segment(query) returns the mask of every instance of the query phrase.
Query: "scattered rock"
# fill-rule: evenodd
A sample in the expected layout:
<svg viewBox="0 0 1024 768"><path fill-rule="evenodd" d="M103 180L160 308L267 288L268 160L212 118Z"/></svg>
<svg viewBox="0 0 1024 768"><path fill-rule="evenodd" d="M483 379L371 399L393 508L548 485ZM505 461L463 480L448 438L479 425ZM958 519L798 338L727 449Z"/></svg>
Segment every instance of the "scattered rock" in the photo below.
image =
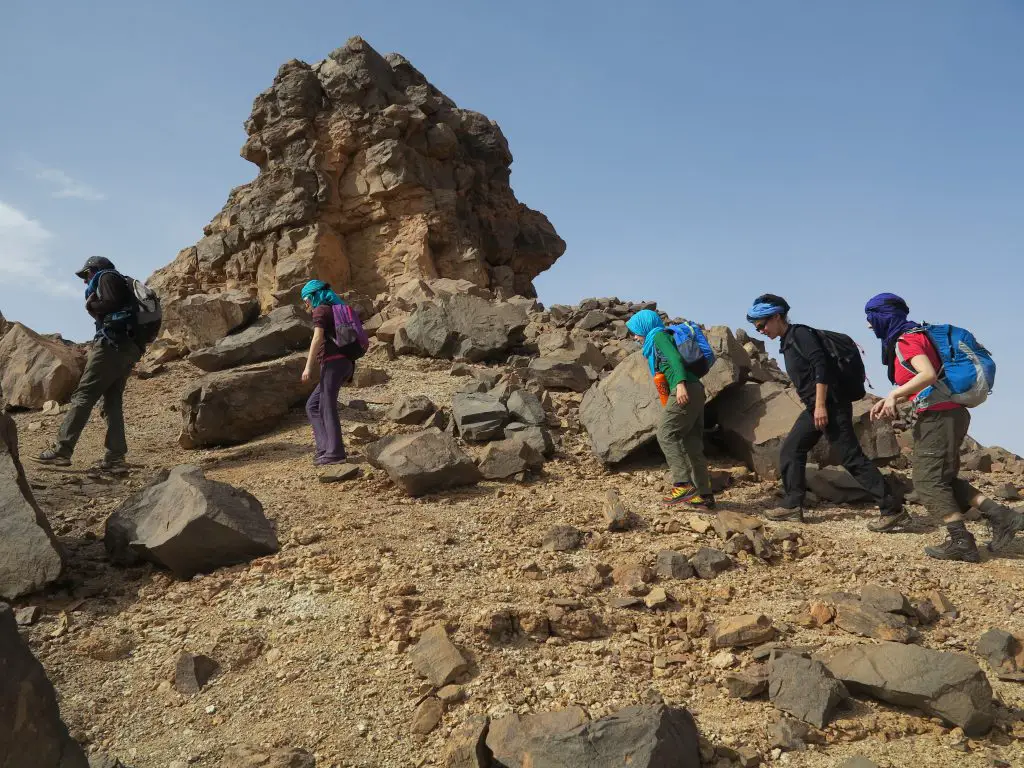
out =
<svg viewBox="0 0 1024 768"><path fill-rule="evenodd" d="M506 405L510 417L519 422L526 425L543 425L546 420L546 414L540 399L532 393L526 390L515 390L508 398Z"/></svg>
<svg viewBox="0 0 1024 768"><path fill-rule="evenodd" d="M604 516L608 531L624 531L629 529L632 525L633 517L622 501L618 493L614 489L609 489L606 494L604 509Z"/></svg>
<svg viewBox="0 0 1024 768"><path fill-rule="evenodd" d="M998 499L1009 501L1018 501L1021 497L1019 489L1015 483L1006 483L997 486L994 488L993 493Z"/></svg>
<svg viewBox="0 0 1024 768"><path fill-rule="evenodd" d="M857 755L847 759L838 768L878 768L877 764L862 755Z"/></svg>
<svg viewBox="0 0 1024 768"><path fill-rule="evenodd" d="M526 309L522 304L507 302L493 302L477 296L460 294L440 297L417 306L406 321L405 334L417 354L435 358L451 358L471 362L481 362L502 357L513 347L522 343L524 330L528 321Z"/></svg>
<svg viewBox="0 0 1024 768"><path fill-rule="evenodd" d="M823 663L817 660L803 658L797 655L785 654L772 660L769 666L769 696L773 705L797 718L818 728L824 728L829 722L836 707L849 696L842 682L838 681Z"/></svg>
<svg viewBox="0 0 1024 768"><path fill-rule="evenodd" d="M687 579L694 577L694 568L683 554L672 550L659 550L656 556L656 573L660 578L669 579Z"/></svg>
<svg viewBox="0 0 1024 768"><path fill-rule="evenodd" d="M434 697L426 697L419 705L416 709L412 720L411 729L413 733L418 734L425 735L431 732L440 724L444 710L444 705L440 700Z"/></svg>
<svg viewBox="0 0 1024 768"><path fill-rule="evenodd" d="M31 626L37 621L41 614L41 610L39 606L28 606L14 610L15 621L20 626Z"/></svg>
<svg viewBox="0 0 1024 768"><path fill-rule="evenodd" d="M513 439L508 439L489 443L485 448L478 464L479 469L484 479L503 479L514 476L527 471L539 469L543 465L544 459L530 444L523 440Z"/></svg>
<svg viewBox="0 0 1024 768"><path fill-rule="evenodd" d="M318 473L318 480L322 483L334 483L345 482L357 478L362 473L358 465L346 463L337 463L326 465L321 467Z"/></svg>
<svg viewBox="0 0 1024 768"><path fill-rule="evenodd" d="M992 690L984 673L974 660L964 655L927 649L918 646L884 642L876 645L854 645L839 651L828 663L829 670L854 693L862 692L880 700L901 706L916 708L963 729L968 736L978 736L988 732L993 722Z"/></svg>
<svg viewBox="0 0 1024 768"><path fill-rule="evenodd" d="M174 684L179 693L190 695L198 693L220 670L218 663L208 656L181 652L176 664Z"/></svg>
<svg viewBox="0 0 1024 768"><path fill-rule="evenodd" d="M44 513L37 503L19 458L17 427L13 419L0 410L0 597L10 600L37 591L58 578L63 570L63 554Z"/></svg>
<svg viewBox="0 0 1024 768"><path fill-rule="evenodd" d="M861 636L902 643L909 643L916 637L916 633L903 617L882 611L852 596L837 598L833 604L836 612L834 621L837 626L846 631Z"/></svg>
<svg viewBox="0 0 1024 768"><path fill-rule="evenodd" d="M260 502L248 492L225 483L207 479L200 468L186 465L161 471L147 487L132 495L111 513L106 522L104 543L113 562L120 565L134 565L146 560L169 569L177 576L184 579L219 568L277 552L279 547L273 526L265 516Z"/></svg>
<svg viewBox="0 0 1024 768"><path fill-rule="evenodd" d="M896 613L908 616L914 616L914 611L907 597L898 590L887 588L877 584L869 584L861 589L861 598L863 602L883 612Z"/></svg>
<svg viewBox="0 0 1024 768"><path fill-rule="evenodd" d="M770 618L763 615L748 614L730 618L719 622L714 628L712 635L712 647L718 648L755 646L770 641L775 637L776 631Z"/></svg>
<svg viewBox="0 0 1024 768"><path fill-rule="evenodd" d="M449 639L443 624L437 624L424 631L418 642L410 651L410 659L414 669L436 687L440 687L452 682L460 675L468 670L469 664L461 653Z"/></svg>
<svg viewBox="0 0 1024 768"><path fill-rule="evenodd" d="M789 751L804 751L811 737L811 728L803 722L788 717L784 717L770 726L768 730L769 745Z"/></svg>
<svg viewBox="0 0 1024 768"><path fill-rule="evenodd" d="M361 365L356 363L355 370L349 385L354 388L365 388L385 384L390 380L389 374L383 369L376 367L365 365Z"/></svg>
<svg viewBox="0 0 1024 768"><path fill-rule="evenodd" d="M748 699L758 697L767 691L769 678L768 665L762 664L756 664L746 669L726 674L724 678L724 683L730 695L734 698Z"/></svg>
<svg viewBox="0 0 1024 768"><path fill-rule="evenodd" d="M958 614L956 607L952 603L941 591L935 590L928 593L926 597L932 604L937 612L941 615L956 618Z"/></svg>
<svg viewBox="0 0 1024 768"><path fill-rule="evenodd" d="M449 737L445 749L443 761L444 768L492 768L491 751L486 745L489 729L489 719L482 716L475 716L456 728Z"/></svg>
<svg viewBox="0 0 1024 768"><path fill-rule="evenodd" d="M231 749L221 764L221 768L315 768L315 757L304 749L292 747L273 749L258 747L242 746Z"/></svg>
<svg viewBox="0 0 1024 768"><path fill-rule="evenodd" d="M503 426L508 419L508 411L497 398L485 393L458 393L453 398L452 409L453 417L460 434L465 440L480 442L502 437L503 433Z"/></svg>
<svg viewBox="0 0 1024 768"><path fill-rule="evenodd" d="M295 306L284 306L273 310L253 323L241 332L226 336L209 347L198 349L189 355L188 361L202 370L211 372L281 357L308 346L312 335L312 322L307 314Z"/></svg>
<svg viewBox="0 0 1024 768"><path fill-rule="evenodd" d="M712 524L722 541L727 541L731 536L763 528L763 522L758 518L727 510L718 511Z"/></svg>
<svg viewBox="0 0 1024 768"><path fill-rule="evenodd" d="M978 654L984 657L1000 679L1012 681L1024 682L1024 640L998 628L989 628L979 639L976 649Z"/></svg>
<svg viewBox="0 0 1024 768"><path fill-rule="evenodd" d="M590 386L591 381L582 365L554 358L547 358L541 357L531 360L528 369L528 374L530 379L546 389L566 389L578 392L585 392Z"/></svg>
<svg viewBox="0 0 1024 768"><path fill-rule="evenodd" d="M421 424L436 411L436 407L432 401L424 395L413 395L404 397L394 404L386 413L386 417L393 422L406 425L412 425Z"/></svg>
<svg viewBox="0 0 1024 768"><path fill-rule="evenodd" d="M733 561L727 554L715 549L703 547L690 559L690 563L700 578L705 579L712 579L730 568Z"/></svg>
<svg viewBox="0 0 1024 768"><path fill-rule="evenodd" d="M669 601L668 595L662 587L653 587L644 598L644 602L647 607L651 609L655 609L660 607L664 607Z"/></svg>
<svg viewBox="0 0 1024 768"><path fill-rule="evenodd" d="M0 678L0 754L8 765L28 765L41 768L88 768L88 763L82 749L70 736L67 728L61 720L56 694L41 665L32 654L20 635L12 612L8 606L0 604L0 669L4 670ZM15 759L27 745L31 745L31 758L28 763Z"/></svg>
<svg viewBox="0 0 1024 768"><path fill-rule="evenodd" d="M548 430L540 426L528 426L515 422L506 425L504 432L508 438L522 441L527 443L545 458L551 458L554 454L555 449L554 442Z"/></svg>
<svg viewBox="0 0 1024 768"><path fill-rule="evenodd" d="M845 469L827 468L820 468L810 464L806 473L807 488L822 500L840 504L868 503L872 501L872 497Z"/></svg>
<svg viewBox="0 0 1024 768"><path fill-rule="evenodd" d="M991 454L985 451L972 451L962 458L961 465L963 469L985 473L991 473L993 462Z"/></svg>
<svg viewBox="0 0 1024 768"><path fill-rule="evenodd" d="M461 701L465 698L465 688L460 685L451 684L441 687L437 692L438 699L444 704L449 705L457 703Z"/></svg>
<svg viewBox="0 0 1024 768"><path fill-rule="evenodd" d="M452 438L436 429L432 428L414 434L400 436L389 440L376 457L376 463L385 470L392 481L410 495L414 496L478 482L481 478L480 472L470 457L463 452Z"/></svg>
<svg viewBox="0 0 1024 768"><path fill-rule="evenodd" d="M577 549L582 545L584 536L583 532L576 528L570 525L556 525L550 529L543 539L541 550L548 551L571 551Z"/></svg>

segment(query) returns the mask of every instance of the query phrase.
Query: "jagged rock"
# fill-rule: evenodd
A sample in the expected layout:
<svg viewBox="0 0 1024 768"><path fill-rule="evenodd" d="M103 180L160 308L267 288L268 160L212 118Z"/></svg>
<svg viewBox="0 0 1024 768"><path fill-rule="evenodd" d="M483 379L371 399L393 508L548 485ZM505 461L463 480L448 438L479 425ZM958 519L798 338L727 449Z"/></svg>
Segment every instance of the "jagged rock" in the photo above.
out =
<svg viewBox="0 0 1024 768"><path fill-rule="evenodd" d="M37 591L58 578L63 568L62 550L51 529L45 515L37 503L19 458L17 427L12 418L0 411L0 597L9 600Z"/></svg>
<svg viewBox="0 0 1024 768"><path fill-rule="evenodd" d="M989 628L979 639L976 650L979 655L984 656L999 678L1004 680L1024 682L1024 640L998 628Z"/></svg>
<svg viewBox="0 0 1024 768"><path fill-rule="evenodd" d="M542 549L546 551L570 551L578 548L582 545L583 539L583 533L578 529L569 525L556 525L550 529L543 539L542 545Z"/></svg>
<svg viewBox="0 0 1024 768"><path fill-rule="evenodd" d="M271 430L277 426L291 407L305 401L315 386L315 382L302 382L301 377L306 361L305 354L296 353L288 357L232 370L207 374L191 384L181 397L182 430L178 443L185 449L241 443Z"/></svg>
<svg viewBox="0 0 1024 768"><path fill-rule="evenodd" d="M463 452L452 438L434 427L420 432L389 439L376 456L375 464L386 471L391 480L412 497L449 488L476 483L481 479L481 474L471 458ZM368 459L370 454L368 445L367 453Z"/></svg>
<svg viewBox="0 0 1024 768"><path fill-rule="evenodd" d="M352 388L363 388L385 384L390 380L389 374L383 369L367 365L363 365L357 364L351 380L349 383Z"/></svg>
<svg viewBox="0 0 1024 768"><path fill-rule="evenodd" d="M612 464L620 462L655 440L656 429L662 414L662 408L651 379L647 361L641 353L635 353L617 366L608 376L586 392L580 405L579 417L590 438L592 449L603 462Z"/></svg>
<svg viewBox="0 0 1024 768"><path fill-rule="evenodd" d="M176 662L174 685L178 692L187 695L196 694L219 672L220 668L217 662L209 656L203 655L194 655L183 651Z"/></svg>
<svg viewBox="0 0 1024 768"><path fill-rule="evenodd" d="M106 521L104 543L111 558L118 565L133 565L145 560L169 569L177 576L184 579L225 566L240 563L279 551L277 537L258 500L248 492L225 483L207 479L198 467L183 465L159 473L147 487L129 497L113 511Z"/></svg>
<svg viewBox="0 0 1024 768"><path fill-rule="evenodd" d="M318 481L325 484L346 482L354 479L360 476L361 471L358 465L345 463L336 463L323 466L318 473Z"/></svg>
<svg viewBox="0 0 1024 768"><path fill-rule="evenodd" d="M489 719L485 716L474 716L453 731L447 741L442 764L447 768L491 768L491 750L485 745L489 730Z"/></svg>
<svg viewBox="0 0 1024 768"><path fill-rule="evenodd" d="M703 547L690 559L690 563L700 578L705 579L712 579L732 566L732 559L725 553L715 549Z"/></svg>
<svg viewBox="0 0 1024 768"><path fill-rule="evenodd" d="M844 684L837 680L822 662L792 654L786 654L772 660L769 666L769 698L775 707L818 728L824 728L829 722L836 707L849 696Z"/></svg>
<svg viewBox="0 0 1024 768"><path fill-rule="evenodd" d="M312 336L312 323L308 315L295 306L286 306L274 310L254 322L243 331L224 337L211 346L193 351L187 359L203 371L211 372L277 358L308 347Z"/></svg>
<svg viewBox="0 0 1024 768"><path fill-rule="evenodd" d="M600 371L608 365L608 361L604 354L588 339L572 335L564 330L557 330L538 337L537 344L541 357L573 363L591 368L596 371Z"/></svg>
<svg viewBox="0 0 1024 768"><path fill-rule="evenodd" d="M8 606L0 604L0 716L0 765L30 768L88 768L88 762L82 749L71 737L60 716L56 694L42 667L20 636L13 614Z"/></svg>
<svg viewBox="0 0 1024 768"><path fill-rule="evenodd" d="M521 717L513 714L499 719L492 722L486 737L486 746L498 764L512 768L523 768L524 752L534 739L567 732L584 725L587 721L586 713L580 707L574 706L563 710L533 713Z"/></svg>
<svg viewBox="0 0 1024 768"><path fill-rule="evenodd" d="M478 362L500 358L521 341L528 321L525 308L520 304L508 302L494 302L471 295L461 294L442 297L434 301L418 305L406 321L404 331L405 335L417 354L433 358L453 358L470 362Z"/></svg>
<svg viewBox="0 0 1024 768"><path fill-rule="evenodd" d="M768 642L775 637L776 631L770 618L764 615L748 614L730 618L719 622L714 628L712 635L712 647L717 648L747 647L759 645Z"/></svg>
<svg viewBox="0 0 1024 768"><path fill-rule="evenodd" d="M595 309L588 312L576 323L575 327L587 331L595 330L610 322L611 318L605 313L599 310Z"/></svg>
<svg viewBox="0 0 1024 768"><path fill-rule="evenodd" d="M516 390L510 394L505 404L510 417L521 423L528 425L543 425L546 420L546 414L543 406L539 398L531 392L524 390Z"/></svg>
<svg viewBox="0 0 1024 768"><path fill-rule="evenodd" d="M864 586L861 591L861 600L866 603L881 611L909 616L915 615L909 599L898 590L884 587L873 583Z"/></svg>
<svg viewBox="0 0 1024 768"><path fill-rule="evenodd" d="M627 530L631 527L633 520L633 515L623 503L618 493L613 489L609 489L606 494L604 505L604 515L608 531L622 531Z"/></svg>
<svg viewBox="0 0 1024 768"><path fill-rule="evenodd" d="M694 568L684 555L676 551L664 549L657 552L655 569L658 576L665 579L685 579L694 577Z"/></svg>
<svg viewBox="0 0 1024 768"><path fill-rule="evenodd" d="M762 664L756 664L749 668L735 672L726 673L723 681L731 697L744 699L755 698L767 691L769 678L768 665Z"/></svg>
<svg viewBox="0 0 1024 768"><path fill-rule="evenodd" d="M545 458L550 458L554 455L555 447L554 442L549 431L543 427L537 426L525 425L519 422L511 422L504 427L504 434L510 439L520 440L527 443Z"/></svg>
<svg viewBox="0 0 1024 768"><path fill-rule="evenodd" d="M769 743L771 747L775 747L790 751L804 751L811 737L811 730L809 726L801 721L786 717L782 717L778 722L772 724L768 730Z"/></svg>
<svg viewBox="0 0 1024 768"><path fill-rule="evenodd" d="M562 360L555 358L545 358L541 357L530 361L528 369L529 378L545 389L566 389L578 392L585 392L590 386L590 378L583 366L577 363Z"/></svg>
<svg viewBox="0 0 1024 768"><path fill-rule="evenodd" d="M861 692L895 705L916 708L963 729L966 735L973 737L987 733L993 722L992 690L984 673L975 660L964 655L927 649L914 645L885 642L875 645L855 645L842 649L827 662L829 670L854 693Z"/></svg>
<svg viewBox="0 0 1024 768"><path fill-rule="evenodd" d="M161 338L190 350L198 350L208 348L231 333L240 330L255 320L259 313L260 303L250 293L241 291L227 291L219 293L202 293L197 285L189 295L182 295L178 300L168 301L169 296L157 287L160 283L159 272L150 281L150 286L159 292L163 300L163 318L161 326ZM208 266L200 264L200 270Z"/></svg>
<svg viewBox="0 0 1024 768"><path fill-rule="evenodd" d="M438 698L430 696L421 702L414 713L411 727L412 733L423 735L429 734L440 724L444 709L444 705Z"/></svg>
<svg viewBox="0 0 1024 768"><path fill-rule="evenodd" d="M574 727L566 727L572 718L554 720L550 713L543 724L525 728L511 742L515 749L494 749L494 758L509 768L525 768L532 766L554 768L618 768L627 764L633 768L695 767L701 765L697 728L692 717L685 709L656 704L628 707L594 721L585 721ZM492 724L487 741L488 746L492 746L492 737L501 724L501 720Z"/></svg>
<svg viewBox="0 0 1024 768"><path fill-rule="evenodd" d="M0 391L10 406L29 408L40 408L48 401L67 402L78 383L84 369L85 356L81 350L62 341L43 337L20 323L14 322L0 340Z"/></svg>
<svg viewBox="0 0 1024 768"><path fill-rule="evenodd" d="M730 387L745 380L751 371L752 365L749 355L743 347L736 339L730 329L725 326L714 326L707 330L705 334L716 356L715 364L701 380L705 388L707 402L709 402Z"/></svg>
<svg viewBox="0 0 1024 768"><path fill-rule="evenodd" d="M421 424L437 410L435 405L426 395L413 395L404 397L394 404L385 414L388 419L396 423L408 425Z"/></svg>
<svg viewBox="0 0 1024 768"><path fill-rule="evenodd" d="M488 443L481 457L478 466L482 475L486 479L504 479L526 471L540 468L545 460L529 443L514 438Z"/></svg>
<svg viewBox="0 0 1024 768"><path fill-rule="evenodd" d="M498 399L485 393L472 393L460 392L453 397L452 412L459 433L465 440L479 442L503 437L503 426L508 419L508 412Z"/></svg>
<svg viewBox="0 0 1024 768"><path fill-rule="evenodd" d="M852 596L846 596L826 601L832 604L836 612L834 623L845 631L862 636L900 643L909 643L917 636L915 631L902 616L882 611Z"/></svg>
<svg viewBox="0 0 1024 768"><path fill-rule="evenodd" d="M962 468L971 471L975 471L983 473L988 473L992 471L993 460L990 452L983 451L973 451L964 456L961 463Z"/></svg>
<svg viewBox="0 0 1024 768"><path fill-rule="evenodd" d="M721 510L716 513L715 519L712 524L717 534L723 541L727 541L731 536L763 528L763 521L759 518L729 510Z"/></svg>
<svg viewBox="0 0 1024 768"><path fill-rule="evenodd" d="M410 651L410 660L414 669L436 687L441 687L451 682L469 669L469 664L462 654L450 640L443 624L436 624L423 632L418 642Z"/></svg>

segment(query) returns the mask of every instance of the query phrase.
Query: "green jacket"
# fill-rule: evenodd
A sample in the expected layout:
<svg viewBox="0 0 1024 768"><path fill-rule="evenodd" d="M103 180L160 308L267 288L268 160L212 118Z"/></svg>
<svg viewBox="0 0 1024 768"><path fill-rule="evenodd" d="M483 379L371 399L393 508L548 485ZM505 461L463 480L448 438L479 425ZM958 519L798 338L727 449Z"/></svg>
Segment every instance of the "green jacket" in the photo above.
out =
<svg viewBox="0 0 1024 768"><path fill-rule="evenodd" d="M658 371L665 375L671 392L674 392L679 383L689 381L699 381L698 377L686 369L676 346L671 332L667 331L656 335L655 340L655 348L657 352L656 361Z"/></svg>

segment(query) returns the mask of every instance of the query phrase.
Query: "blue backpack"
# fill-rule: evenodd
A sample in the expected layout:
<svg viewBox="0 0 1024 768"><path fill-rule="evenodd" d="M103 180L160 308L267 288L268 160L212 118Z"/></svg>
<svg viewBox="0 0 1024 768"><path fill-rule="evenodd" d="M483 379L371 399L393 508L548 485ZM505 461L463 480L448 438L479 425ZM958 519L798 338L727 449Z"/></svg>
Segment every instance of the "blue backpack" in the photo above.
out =
<svg viewBox="0 0 1024 768"><path fill-rule="evenodd" d="M952 402L968 407L978 406L986 400L994 385L996 366L991 354L975 337L970 331L948 324L933 325L925 324L906 333L926 333L936 350L941 364L938 382L920 392L915 402L918 409L944 402ZM897 343L896 354L899 364L911 373L917 373L908 360L901 355Z"/></svg>
<svg viewBox="0 0 1024 768"><path fill-rule="evenodd" d="M667 326L666 330L672 334L674 341L687 370L699 377L706 375L714 364L716 357L702 329L696 323L684 322L680 324Z"/></svg>

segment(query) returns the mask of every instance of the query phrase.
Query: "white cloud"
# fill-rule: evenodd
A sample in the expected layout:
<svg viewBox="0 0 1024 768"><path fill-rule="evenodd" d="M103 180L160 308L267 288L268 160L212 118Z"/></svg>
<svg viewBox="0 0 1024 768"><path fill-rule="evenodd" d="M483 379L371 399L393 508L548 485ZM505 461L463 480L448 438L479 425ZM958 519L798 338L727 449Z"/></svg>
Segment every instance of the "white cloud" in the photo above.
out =
<svg viewBox="0 0 1024 768"><path fill-rule="evenodd" d="M29 218L19 210L0 201L0 278L5 287L24 284L29 290L41 290L51 295L66 296L82 296L82 290L76 288L70 281L54 279L54 268L48 253L54 235L39 222Z"/></svg>
<svg viewBox="0 0 1024 768"><path fill-rule="evenodd" d="M56 198L74 198L94 202L106 200L106 195L98 190L84 183L77 181L60 169L41 169L36 174L36 179L55 185L52 196Z"/></svg>

